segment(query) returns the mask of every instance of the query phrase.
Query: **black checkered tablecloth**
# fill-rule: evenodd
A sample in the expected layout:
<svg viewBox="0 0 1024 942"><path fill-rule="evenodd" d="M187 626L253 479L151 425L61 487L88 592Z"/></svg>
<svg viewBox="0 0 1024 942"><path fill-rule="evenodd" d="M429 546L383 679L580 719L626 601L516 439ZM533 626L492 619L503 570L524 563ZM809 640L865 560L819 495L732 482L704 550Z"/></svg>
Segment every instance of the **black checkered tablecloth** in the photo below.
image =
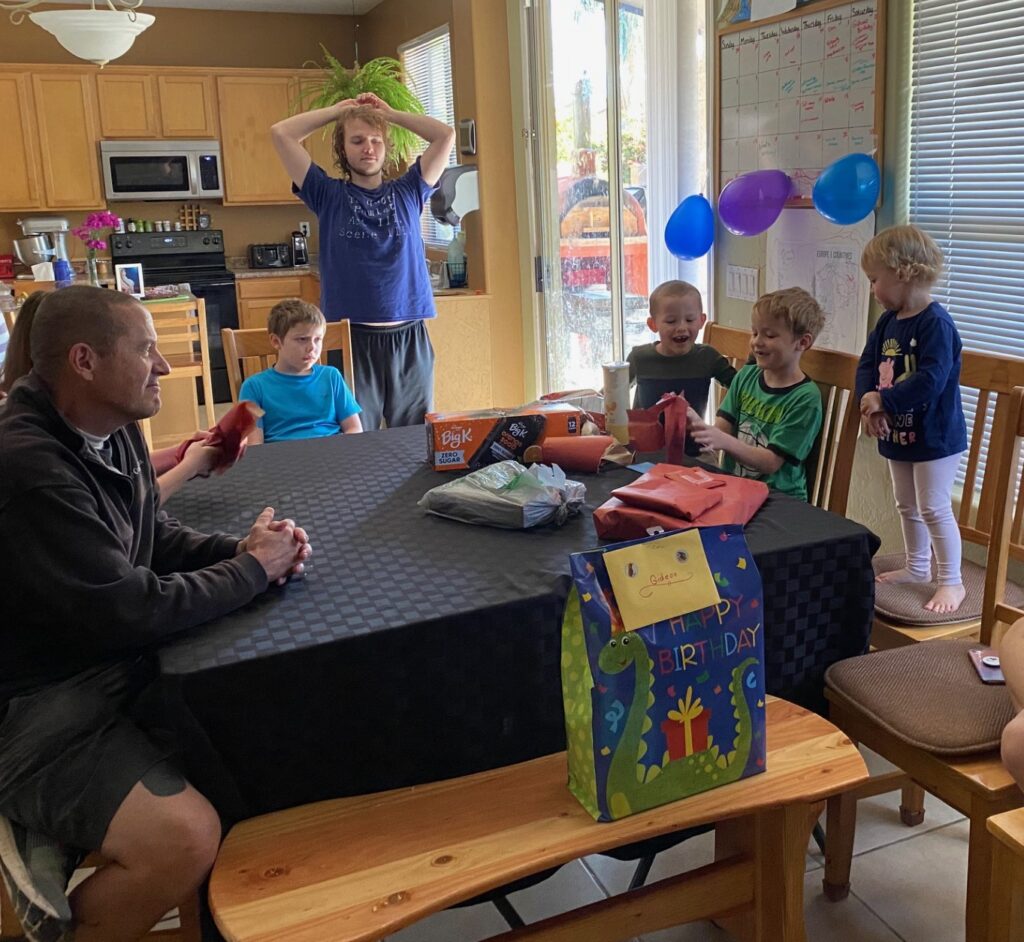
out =
<svg viewBox="0 0 1024 942"><path fill-rule="evenodd" d="M425 430L417 427L255 447L229 475L192 484L168 503L168 511L196 529L244 534L264 505L307 526L316 552L304 579L271 591L245 608L181 637L160 652L160 693L182 743L191 779L232 819L312 801L429 781L531 758L564 748L559 671L560 614L569 586L568 553L598 545L589 513L634 472L577 476L588 485L588 511L558 529L511 531L475 527L424 514L415 504L426 490L451 478L425 466ZM823 709L822 675L831 662L865 651L873 606L872 558L879 540L858 524L783 496L772 496L745 531L764 581L767 690L814 709Z"/></svg>

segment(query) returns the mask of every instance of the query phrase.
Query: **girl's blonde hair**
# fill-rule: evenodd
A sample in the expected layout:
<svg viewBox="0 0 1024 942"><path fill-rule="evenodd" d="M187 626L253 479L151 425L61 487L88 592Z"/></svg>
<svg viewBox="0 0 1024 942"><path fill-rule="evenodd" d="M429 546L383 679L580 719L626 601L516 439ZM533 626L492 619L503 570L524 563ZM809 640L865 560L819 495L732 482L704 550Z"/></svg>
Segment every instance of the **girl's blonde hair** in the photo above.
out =
<svg viewBox="0 0 1024 942"><path fill-rule="evenodd" d="M929 285L934 283L940 275L943 267L943 256L941 250L929 235L914 225L903 225L886 228L869 241L862 254L861 265L863 269L881 266L893 271L902 282L918 282Z"/></svg>

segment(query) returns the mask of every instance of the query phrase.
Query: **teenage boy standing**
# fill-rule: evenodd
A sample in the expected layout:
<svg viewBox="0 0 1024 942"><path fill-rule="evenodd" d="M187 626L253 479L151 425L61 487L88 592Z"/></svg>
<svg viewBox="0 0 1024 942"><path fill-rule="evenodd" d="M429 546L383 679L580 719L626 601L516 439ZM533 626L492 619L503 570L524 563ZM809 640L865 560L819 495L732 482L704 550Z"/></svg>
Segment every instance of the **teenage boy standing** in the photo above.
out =
<svg viewBox="0 0 1024 942"><path fill-rule="evenodd" d="M422 423L432 404L434 354L423 320L436 316L419 222L424 204L447 165L455 134L452 128L428 116L396 111L375 95L367 94L285 119L271 128L274 145L300 199L317 214L320 230L321 308L328 320L350 319L352 326L353 354L365 430L375 430L383 419L389 427ZM386 181L382 178L389 147L388 130L391 124L410 130L428 142L427 149L401 177ZM331 179L311 158L301 142L312 133L335 121L334 152L347 180Z"/></svg>

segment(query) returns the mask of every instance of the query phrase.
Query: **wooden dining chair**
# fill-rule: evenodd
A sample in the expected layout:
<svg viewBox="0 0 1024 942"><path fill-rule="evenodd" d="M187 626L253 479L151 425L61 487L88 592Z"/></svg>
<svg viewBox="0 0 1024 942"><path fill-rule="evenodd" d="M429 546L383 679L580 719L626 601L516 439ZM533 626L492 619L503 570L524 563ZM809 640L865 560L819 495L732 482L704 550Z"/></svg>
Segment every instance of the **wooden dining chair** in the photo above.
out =
<svg viewBox="0 0 1024 942"><path fill-rule="evenodd" d="M702 342L712 347L730 362L733 367L738 370L749 361L751 353L750 345L751 335L749 330L728 327L717 322L708 322L705 328Z"/></svg>
<svg viewBox="0 0 1024 942"><path fill-rule="evenodd" d="M1000 761L999 742L1003 727L1016 712L1004 687L981 684L966 652L979 644L964 638L952 638L876 652L836 663L825 674L831 719L852 739L880 754L900 770L880 776L828 801L824 893L831 900L843 899L849 891L857 799L891 790L908 775L916 788L923 789L967 816L970 824L966 914L966 942L988 942L988 904L994 840L986 828L987 817L1024 805L1024 795ZM1024 605L1008 601L1006 570L1011 559L1024 560L1021 536L1024 507L1018 474L1021 443L1024 439L1024 388L1018 387L1008 394L1004 407L1008 433L992 440L988 471L990 530L980 637L982 645L997 641L1006 626L1024 617Z"/></svg>
<svg viewBox="0 0 1024 942"><path fill-rule="evenodd" d="M987 554L991 544L997 485L995 479L997 464L992 457L998 442L1013 436L1010 396L1015 387L1024 385L1024 360L965 350L962 357L961 388L977 398L975 414L969 430L969 448L957 516L957 522L964 545L974 544ZM967 595L957 613L935 614L922 607L934 591L934 584L877 584L871 644L875 649L887 649L917 642L956 637L977 637L982 623L986 568L965 557L962 563L962 573ZM903 553L875 558L876 573L903 567L905 560ZM1007 597L1016 605L1024 605L1024 590L1010 582L1007 586Z"/></svg>
<svg viewBox="0 0 1024 942"><path fill-rule="evenodd" d="M203 391L206 422L208 427L215 424L214 402L211 377L205 301L199 298L180 301L150 301L145 304L151 315L161 351L175 376L191 376L200 379Z"/></svg>
<svg viewBox="0 0 1024 942"><path fill-rule="evenodd" d="M274 364L277 358L267 330L261 328L239 329L222 328L221 333L226 362L232 401L237 402L243 378L268 368ZM334 350L341 351L344 378L353 396L357 396L354 375L350 322L346 320L327 322L320 360L323 365L327 362L327 353Z"/></svg>
<svg viewBox="0 0 1024 942"><path fill-rule="evenodd" d="M993 838L993 861L992 882L989 905L991 909L989 942L1024 942L1024 809L1019 809L988 818L987 827Z"/></svg>
<svg viewBox="0 0 1024 942"><path fill-rule="evenodd" d="M822 394L823 417L822 430L807 462L807 474L809 502L816 506L842 515L846 514L859 424L859 407L854 400L856 372L858 358L850 353L811 348L801 356L801 369L816 382ZM715 348L738 369L746 364L750 351L750 332L711 323L706 328L704 342Z"/></svg>
<svg viewBox="0 0 1024 942"><path fill-rule="evenodd" d="M151 315L161 352L170 365L172 375L199 378L203 391L206 427L212 427L216 421L214 407L205 303L203 299L194 298L186 300L144 302ZM151 452L154 448L154 437L151 420L147 418L138 422L147 446ZM197 407L195 424L199 425Z"/></svg>

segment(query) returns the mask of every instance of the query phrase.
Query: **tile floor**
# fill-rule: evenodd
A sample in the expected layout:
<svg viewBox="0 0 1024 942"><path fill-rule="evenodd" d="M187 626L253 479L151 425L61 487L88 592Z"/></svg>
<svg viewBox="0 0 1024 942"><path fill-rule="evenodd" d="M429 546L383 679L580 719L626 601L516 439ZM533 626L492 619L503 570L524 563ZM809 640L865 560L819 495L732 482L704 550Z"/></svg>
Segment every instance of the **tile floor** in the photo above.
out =
<svg viewBox="0 0 1024 942"><path fill-rule="evenodd" d="M925 822L912 829L900 824L897 792L860 801L850 896L841 903L829 903L821 893L823 858L813 843L809 846L804 890L807 942L962 942L968 835L968 824L960 814L927 795ZM527 923L621 891L628 883L633 866L597 855L565 866L547 881L509 898ZM391 942L477 942L507 928L492 904L444 912L390 937ZM675 846L658 857L649 877L652 881L712 861L714 836L710 833ZM731 936L709 923L696 923L644 936L634 942L730 942ZM890 767L878 757L868 753L867 764L875 773Z"/></svg>

